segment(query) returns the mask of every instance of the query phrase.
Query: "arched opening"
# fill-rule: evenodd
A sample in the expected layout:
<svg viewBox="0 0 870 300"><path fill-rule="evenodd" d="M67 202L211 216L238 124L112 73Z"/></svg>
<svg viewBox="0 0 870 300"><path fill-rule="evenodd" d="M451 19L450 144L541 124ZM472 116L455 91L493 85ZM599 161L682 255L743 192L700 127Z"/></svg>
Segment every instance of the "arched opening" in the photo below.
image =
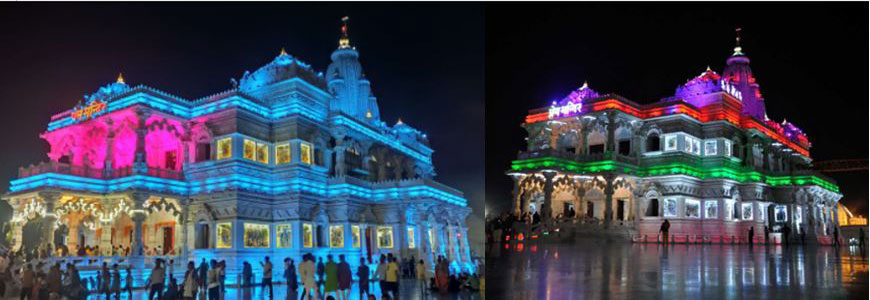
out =
<svg viewBox="0 0 870 300"><path fill-rule="evenodd" d="M657 133L653 133L655 134L652 134L647 137L646 146L646 152L650 152L661 151L660 141L660 137Z"/></svg>
<svg viewBox="0 0 870 300"><path fill-rule="evenodd" d="M645 214L645 216L651 217L655 217L659 216L659 203L658 199L652 198L654 199L650 199Z"/></svg>
<svg viewBox="0 0 870 300"><path fill-rule="evenodd" d="M621 155L630 155L632 151L631 150L631 132L623 127L615 133L615 135L617 142L617 152Z"/></svg>
<svg viewBox="0 0 870 300"><path fill-rule="evenodd" d="M204 222L200 222L196 224L195 245L195 249L205 249L209 248L209 227L208 223Z"/></svg>
<svg viewBox="0 0 870 300"><path fill-rule="evenodd" d="M598 131L593 131L595 132L590 133L587 139L589 149L588 154L597 154L604 153L605 149L606 136L602 132Z"/></svg>

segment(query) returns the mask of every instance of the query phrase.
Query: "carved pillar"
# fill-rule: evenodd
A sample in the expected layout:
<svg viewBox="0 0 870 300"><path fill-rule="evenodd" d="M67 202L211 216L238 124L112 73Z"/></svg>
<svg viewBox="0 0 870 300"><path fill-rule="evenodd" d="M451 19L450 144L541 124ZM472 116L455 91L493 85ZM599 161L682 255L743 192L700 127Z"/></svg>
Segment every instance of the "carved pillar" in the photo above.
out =
<svg viewBox="0 0 870 300"><path fill-rule="evenodd" d="M61 194L60 192L52 191L43 191L38 193L39 197L44 201L45 205L45 209L46 213L44 217L45 219L45 227L44 238L41 240L45 243L54 243L54 232L56 229L56 222L58 218L54 213L56 202L60 200ZM52 246L57 247L57 244Z"/></svg>
<svg viewBox="0 0 870 300"><path fill-rule="evenodd" d="M607 132L606 151L615 152L616 147L615 146L617 142L615 138L616 122L616 114L613 110L606 113L607 119Z"/></svg>
<svg viewBox="0 0 870 300"><path fill-rule="evenodd" d="M108 117L104 119L108 127L108 132L106 142L106 147L104 163L104 172L107 177L111 177L113 168L113 153L115 133L113 127L113 123L112 118Z"/></svg>
<svg viewBox="0 0 870 300"><path fill-rule="evenodd" d="M405 171L409 179L413 179L417 177L417 176L415 168L416 164L414 160L409 158L407 158L404 163Z"/></svg>
<svg viewBox="0 0 870 300"><path fill-rule="evenodd" d="M129 195L134 204L134 208L131 212L131 217L134 222L134 233L133 240L131 243L131 249L132 255L139 256L144 255L144 245L142 235L142 227L143 223L146 218L146 212L144 208L146 202L149 197L149 194L141 192L134 192Z"/></svg>
<svg viewBox="0 0 870 300"><path fill-rule="evenodd" d="M189 206L191 201L188 197L187 199L178 199L182 207L182 211L179 221L181 226L182 236L181 249L180 254L184 257L188 257L189 247L188 241L189 237L188 222Z"/></svg>
<svg viewBox="0 0 870 300"><path fill-rule="evenodd" d="M755 145L754 141L749 141L745 146L745 165L754 169L755 165L754 158L754 145Z"/></svg>
<svg viewBox="0 0 870 300"><path fill-rule="evenodd" d="M613 219L613 195L615 191L614 184L614 180L616 179L616 175L612 173L608 173L603 176L605 180L604 192L605 196L605 213L604 217L605 221L605 227L609 227L609 226Z"/></svg>
<svg viewBox="0 0 870 300"><path fill-rule="evenodd" d="M377 168L378 166L377 175L377 181L383 181L387 180L386 169L386 165L388 157L387 158L386 148L382 148L377 150Z"/></svg>
<svg viewBox="0 0 870 300"><path fill-rule="evenodd" d="M136 111L136 114L138 118L138 122L136 130L137 138L136 151L135 156L134 167L133 169L135 173L142 174L147 172L146 153L146 147L145 142L147 133L146 122L151 113L151 112L144 108L139 107Z"/></svg>
<svg viewBox="0 0 870 300"><path fill-rule="evenodd" d="M546 178L544 189L544 204L542 210L543 217L546 219L552 219L552 196L554 190L553 181L554 176L558 173L551 171L544 171L542 175Z"/></svg>
<svg viewBox="0 0 870 300"><path fill-rule="evenodd" d="M345 155L347 147L342 145L338 145L333 148L334 153L336 154L334 164L335 176L342 176L346 175Z"/></svg>
<svg viewBox="0 0 870 300"><path fill-rule="evenodd" d="M112 220L99 220L101 231L99 238L99 250L102 256L111 256L112 252L112 245L111 241L112 233Z"/></svg>
<svg viewBox="0 0 870 300"><path fill-rule="evenodd" d="M403 169L402 164L402 160L401 156L397 155L390 158L391 160L393 171L394 176L394 180L398 181L402 180L402 173Z"/></svg>
<svg viewBox="0 0 870 300"><path fill-rule="evenodd" d="M523 177L519 174L512 174L511 177L513 182L512 199L513 208L513 212L515 216L520 216L522 213L522 206L519 193L520 191L520 182Z"/></svg>
<svg viewBox="0 0 870 300"><path fill-rule="evenodd" d="M762 170L766 171L770 171L771 170L770 161L769 163L770 157L770 147L765 145L761 146L762 151L762 155L763 159L762 166Z"/></svg>
<svg viewBox="0 0 870 300"><path fill-rule="evenodd" d="M579 155L583 155L587 154L587 140L588 130L591 126L587 124L583 126L582 130L579 131L579 142L577 154Z"/></svg>
<svg viewBox="0 0 870 300"><path fill-rule="evenodd" d="M577 185L578 186L577 191L577 198L575 206L576 216L578 216L585 215L587 208L586 210L586 205L584 199L586 191L586 188L584 182L580 181Z"/></svg>

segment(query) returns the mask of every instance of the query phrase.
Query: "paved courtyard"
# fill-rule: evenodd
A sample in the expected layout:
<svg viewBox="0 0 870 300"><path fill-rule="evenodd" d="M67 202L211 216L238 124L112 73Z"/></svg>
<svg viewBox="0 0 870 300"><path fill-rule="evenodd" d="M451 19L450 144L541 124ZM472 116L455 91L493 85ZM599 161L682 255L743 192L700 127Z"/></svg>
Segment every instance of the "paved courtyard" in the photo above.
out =
<svg viewBox="0 0 870 300"><path fill-rule="evenodd" d="M714 245L689 245L681 244L666 246L654 244L634 244L626 242L606 242L602 240L579 240L570 244L502 244L488 245L487 262L489 285L488 295L490 299L745 299L868 299L868 267L867 252L856 247L843 247L838 251L831 247L781 247Z"/></svg>

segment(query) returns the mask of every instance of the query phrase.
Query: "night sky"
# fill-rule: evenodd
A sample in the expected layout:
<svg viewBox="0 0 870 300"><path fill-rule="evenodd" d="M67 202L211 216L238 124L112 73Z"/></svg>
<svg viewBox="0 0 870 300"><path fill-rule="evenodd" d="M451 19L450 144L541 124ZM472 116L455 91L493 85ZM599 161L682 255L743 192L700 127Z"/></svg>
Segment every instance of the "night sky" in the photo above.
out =
<svg viewBox="0 0 870 300"><path fill-rule="evenodd" d="M371 5L271 3L247 4L166 3L134 4L57 4L5 3L0 6L0 97L4 107L0 112L0 138L5 144L0 149L0 190L6 191L10 180L17 176L18 167L47 160L48 144L38 137L46 129L50 116L74 106L82 97L113 81L121 71L130 85L144 84L192 100L230 89L230 78L240 78L245 70L253 71L272 60L282 49L324 72L338 44L340 17L350 15L350 41L360 52L362 65L378 100L382 119L392 126L398 118L429 135L438 181L464 191L473 209L471 239L481 246L484 189L484 89L484 11L481 5L429 4L385 4Z"/></svg>
<svg viewBox="0 0 870 300"><path fill-rule="evenodd" d="M587 3L583 4L564 4L548 9L502 5L487 8L486 35L486 127L487 137L486 204L491 213L510 210L512 182L505 174L518 151L524 149L526 133L520 126L529 109L544 107L553 100L562 98L588 80L589 86L601 94L617 93L643 105L674 94L676 87L704 71L707 65L721 74L734 46L735 27L743 27L742 45L765 98L768 116L777 122L785 118L803 130L813 144L809 154L817 161L868 157L868 3L814 4L810 3L772 4L735 3L701 4L674 3L609 5ZM844 196L841 201L854 212L867 216L868 190L868 171L830 174L838 183Z"/></svg>

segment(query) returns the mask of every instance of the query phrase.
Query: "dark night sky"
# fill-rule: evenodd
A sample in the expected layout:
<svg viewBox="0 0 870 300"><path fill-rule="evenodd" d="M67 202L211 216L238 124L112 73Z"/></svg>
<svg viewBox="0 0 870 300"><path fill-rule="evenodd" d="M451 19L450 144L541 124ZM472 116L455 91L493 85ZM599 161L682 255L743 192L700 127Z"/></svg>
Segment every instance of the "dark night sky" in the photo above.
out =
<svg viewBox="0 0 870 300"><path fill-rule="evenodd" d="M19 166L46 160L47 143L37 137L45 130L51 115L72 107L81 97L114 80L119 72L123 72L128 84L144 84L192 100L229 89L229 78L240 78L245 70L254 70L272 60L282 48L324 72L329 62L329 55L337 46L340 18L349 14L351 42L361 52L361 62L379 103L382 119L392 125L400 116L406 123L429 134L438 180L464 191L476 216L473 228L482 228L483 204L484 135L483 131L484 101L484 18L483 6L468 4L379 4L375 5L263 3L255 4L156 3L146 4L56 4L0 3L0 99L5 107L0 110L0 138L5 144L0 150L0 190L6 191L9 179L16 177ZM478 234L480 245L484 239Z"/></svg>
<svg viewBox="0 0 870 300"><path fill-rule="evenodd" d="M734 46L734 28L743 27L743 52L747 54L766 101L767 112L771 119L781 121L784 117L804 130L813 144L810 155L817 161L868 157L868 3L821 4L817 3L765 4L752 3L668 4L586 4L565 4L548 9L502 5L487 8L486 49L487 133L486 200L488 209L499 212L510 210L511 180L504 174L519 150L524 149L526 133L520 126L529 109L546 106L551 100L562 98L588 80L590 87L603 94L613 92L640 103L650 103L674 93L676 86L701 73L709 65L720 74ZM829 174L838 181L847 207L867 216L868 190L868 171Z"/></svg>

